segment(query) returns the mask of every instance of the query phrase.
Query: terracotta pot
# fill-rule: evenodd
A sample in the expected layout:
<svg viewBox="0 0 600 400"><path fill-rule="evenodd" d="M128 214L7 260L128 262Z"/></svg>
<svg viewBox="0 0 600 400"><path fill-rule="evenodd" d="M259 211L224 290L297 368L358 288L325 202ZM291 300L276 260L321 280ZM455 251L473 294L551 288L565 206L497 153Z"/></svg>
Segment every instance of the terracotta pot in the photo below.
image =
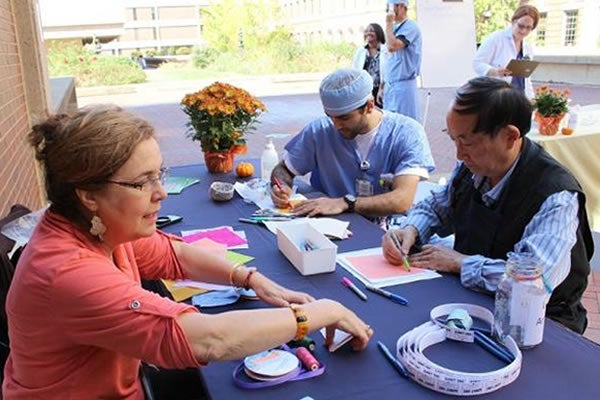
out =
<svg viewBox="0 0 600 400"><path fill-rule="evenodd" d="M204 158L207 168L210 173L230 173L233 169L234 154L229 151L227 152L204 152Z"/></svg>
<svg viewBox="0 0 600 400"><path fill-rule="evenodd" d="M554 116L543 116L536 111L535 115L535 119L538 124L538 130L541 135L545 135L547 136L554 135L558 132L560 123L564 117L565 114L562 114Z"/></svg>

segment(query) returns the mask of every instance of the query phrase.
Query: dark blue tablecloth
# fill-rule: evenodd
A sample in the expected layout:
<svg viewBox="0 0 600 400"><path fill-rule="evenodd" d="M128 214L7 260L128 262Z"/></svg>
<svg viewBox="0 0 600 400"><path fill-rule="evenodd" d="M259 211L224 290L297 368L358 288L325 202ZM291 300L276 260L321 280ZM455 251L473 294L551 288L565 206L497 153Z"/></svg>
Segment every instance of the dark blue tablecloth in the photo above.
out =
<svg viewBox="0 0 600 400"><path fill-rule="evenodd" d="M374 328L375 333L367 349L354 354L347 346L330 355L321 345L316 352L316 357L327 365L325 374L313 379L288 383L272 388L256 390L242 390L233 385L232 372L239 361L213 363L202 369L212 399L300 399L305 396L312 396L315 400L334 399L422 399L451 397L432 391L399 376L378 351L376 340L382 341L395 352L396 341L405 332L428 320L430 310L436 305L455 302L478 304L493 310L493 298L464 288L456 276L445 275L441 278L387 288L407 298L410 302L408 306L402 306L371 293L366 303L340 284L341 277L349 275L339 264L334 273L302 277L278 250L275 236L262 226L240 223L237 218L249 216L257 207L243 202L237 194L231 202L215 203L208 197L208 187L213 180L235 181L233 174L209 175L202 165L173 168L172 175L197 177L200 183L185 189L182 194L171 196L164 201L161 214L178 214L184 216L184 220L165 229L176 234L182 230L227 225L246 232L250 248L237 251L256 257L250 264L259 268L263 273L289 288L305 291L317 298L328 297L345 304ZM479 397L493 399L596 399L600 397L596 380L600 369L600 346L547 319L543 343L532 349L523 351L523 363L520 376L514 383L493 393ZM495 370L503 364L475 345L446 341L427 350L428 357L449 368L472 372ZM383 230L357 215L344 213L337 218L350 221L350 229L355 233L351 239L336 242L339 253L365 248L380 246ZM259 301L241 301L234 306L238 309L267 306ZM232 308L213 308L202 311L209 313L222 312ZM318 343L322 342L319 334L313 332L312 336Z"/></svg>

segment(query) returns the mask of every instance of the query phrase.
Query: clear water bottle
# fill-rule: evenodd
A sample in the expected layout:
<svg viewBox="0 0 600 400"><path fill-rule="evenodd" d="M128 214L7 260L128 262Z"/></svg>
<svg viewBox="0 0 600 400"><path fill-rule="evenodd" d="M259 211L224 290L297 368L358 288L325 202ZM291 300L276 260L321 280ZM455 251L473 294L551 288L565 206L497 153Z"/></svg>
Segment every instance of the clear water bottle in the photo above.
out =
<svg viewBox="0 0 600 400"><path fill-rule="evenodd" d="M541 277L541 267L537 259L529 253L516 253L510 252L508 256L505 272L496 291L494 313L494 335L502 341L510 334L520 348L527 348L535 346L542 342L544 326L546 306L549 296Z"/></svg>
<svg viewBox="0 0 600 400"><path fill-rule="evenodd" d="M272 171L279 161L278 155L271 138L270 137L268 141L265 145L265 148L261 156L261 179L266 181L270 181Z"/></svg>
<svg viewBox="0 0 600 400"><path fill-rule="evenodd" d="M574 131L577 129L579 112L580 112L580 105L576 105L571 107L570 108L568 115L569 115L568 126L570 128Z"/></svg>

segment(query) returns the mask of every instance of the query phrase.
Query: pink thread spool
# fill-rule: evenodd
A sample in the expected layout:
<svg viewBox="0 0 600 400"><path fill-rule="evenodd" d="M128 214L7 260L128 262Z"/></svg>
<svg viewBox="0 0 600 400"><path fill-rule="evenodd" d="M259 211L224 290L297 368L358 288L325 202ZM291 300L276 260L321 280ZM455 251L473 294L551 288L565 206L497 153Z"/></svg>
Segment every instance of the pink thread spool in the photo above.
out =
<svg viewBox="0 0 600 400"><path fill-rule="evenodd" d="M296 355L300 360L306 369L313 371L319 368L320 364L318 360L310 353L310 351L303 347L296 348Z"/></svg>

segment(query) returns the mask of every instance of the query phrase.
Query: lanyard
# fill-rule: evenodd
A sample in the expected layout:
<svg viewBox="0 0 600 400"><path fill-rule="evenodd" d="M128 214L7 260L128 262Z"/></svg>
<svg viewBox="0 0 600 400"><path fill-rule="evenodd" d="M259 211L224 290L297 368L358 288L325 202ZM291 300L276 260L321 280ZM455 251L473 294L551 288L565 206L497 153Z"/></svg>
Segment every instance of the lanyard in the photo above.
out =
<svg viewBox="0 0 600 400"><path fill-rule="evenodd" d="M368 160L369 156L374 145L373 141L375 140L375 137L371 137L364 158L362 156L359 150L359 146L356 140L352 144L356 159L358 160L358 164L360 171L364 174L369 170L371 166Z"/></svg>

